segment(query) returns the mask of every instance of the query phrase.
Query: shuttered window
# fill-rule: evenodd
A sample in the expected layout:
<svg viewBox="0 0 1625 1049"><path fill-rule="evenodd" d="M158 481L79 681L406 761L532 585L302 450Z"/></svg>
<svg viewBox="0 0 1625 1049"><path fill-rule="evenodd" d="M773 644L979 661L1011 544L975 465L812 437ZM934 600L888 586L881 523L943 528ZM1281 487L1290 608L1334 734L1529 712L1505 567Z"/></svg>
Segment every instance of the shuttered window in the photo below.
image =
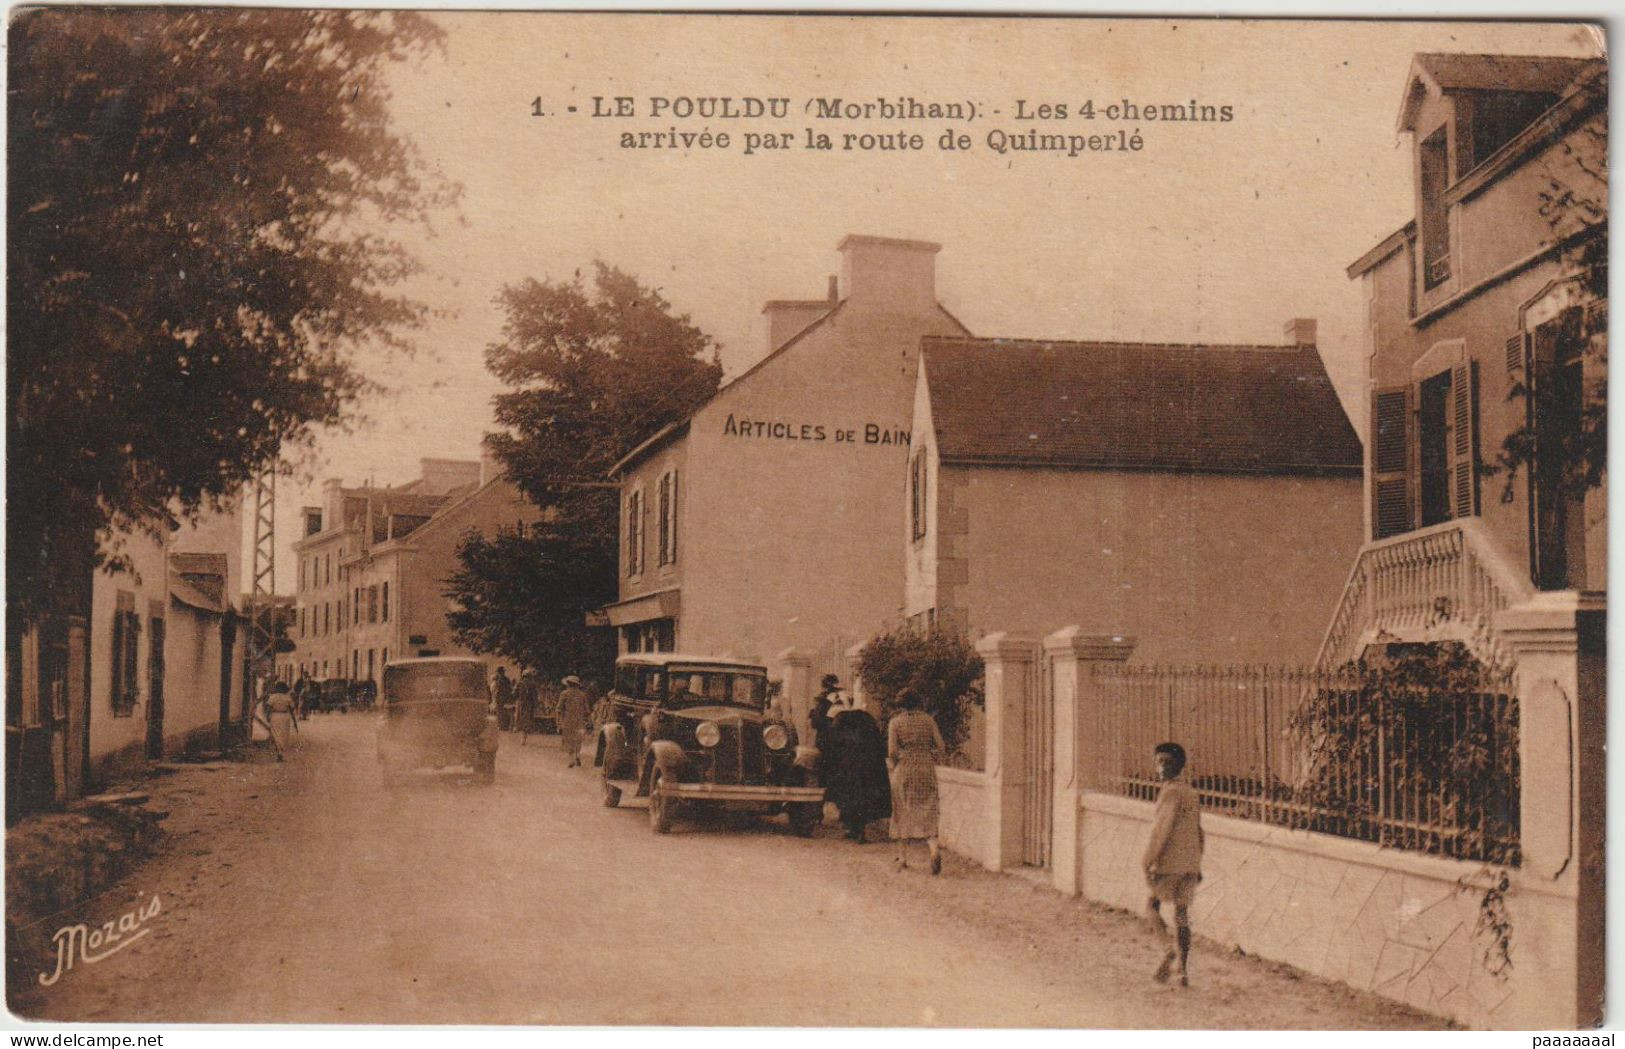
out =
<svg viewBox="0 0 1625 1049"><path fill-rule="evenodd" d="M1459 519L1475 515L1478 511L1478 487L1475 430L1476 426L1475 411L1476 399L1474 365L1465 361L1451 369L1451 408L1449 441L1450 494L1452 517Z"/></svg>
<svg viewBox="0 0 1625 1049"><path fill-rule="evenodd" d="M1382 539L1441 521L1474 516L1480 512L1477 444L1477 378L1474 363L1464 360L1445 371L1410 386L1379 389L1373 392L1370 431L1372 446L1372 538Z"/></svg>
<svg viewBox="0 0 1625 1049"><path fill-rule="evenodd" d="M134 610L134 594L121 591L117 596L118 607L112 622L112 661L110 677L111 703L115 716L131 716L139 697L139 687L137 673L141 625L139 613Z"/></svg>
<svg viewBox="0 0 1625 1049"><path fill-rule="evenodd" d="M925 449L921 448L914 456L910 473L910 511L912 539L917 541L925 537L927 526L927 461Z"/></svg>
<svg viewBox="0 0 1625 1049"><path fill-rule="evenodd" d="M642 569L643 547L643 505L642 490L630 492L627 504L626 545L626 575L631 576L639 575Z"/></svg>
<svg viewBox="0 0 1625 1049"><path fill-rule="evenodd" d="M678 475L674 469L660 478L658 501L658 564L663 565L674 563L677 558L677 521Z"/></svg>
<svg viewBox="0 0 1625 1049"><path fill-rule="evenodd" d="M1373 538L1380 539L1411 530L1412 516L1409 475L1411 439L1409 433L1411 387L1375 390L1372 400L1372 419L1370 429L1373 451L1372 460Z"/></svg>

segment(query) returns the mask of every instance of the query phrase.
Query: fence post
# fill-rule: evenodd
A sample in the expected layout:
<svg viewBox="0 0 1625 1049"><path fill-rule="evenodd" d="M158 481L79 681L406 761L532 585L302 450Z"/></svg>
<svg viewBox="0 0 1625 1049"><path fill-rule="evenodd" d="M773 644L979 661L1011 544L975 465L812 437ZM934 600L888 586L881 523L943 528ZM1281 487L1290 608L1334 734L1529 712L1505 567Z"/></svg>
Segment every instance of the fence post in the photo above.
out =
<svg viewBox="0 0 1625 1049"><path fill-rule="evenodd" d="M1052 885L1061 892L1072 897L1080 892L1083 859L1079 842L1080 798L1095 762L1094 715L1096 698L1086 681L1094 664L1123 663L1137 644L1133 637L1084 635L1078 626L1068 626L1045 637L1043 647L1051 662L1053 677L1054 731L1053 754L1054 776L1051 864Z"/></svg>
<svg viewBox="0 0 1625 1049"><path fill-rule="evenodd" d="M984 853L984 865L993 870L1021 864L1025 786L1032 771L1026 768L1024 749L1032 668L1040 652L1037 640L1023 635L998 632L983 637L975 646L985 663L986 747L989 849Z"/></svg>
<svg viewBox="0 0 1625 1049"><path fill-rule="evenodd" d="M782 693L786 710L801 744L811 744L812 737L809 719L813 691L810 654L798 648L792 647L784 650L779 654L778 661L782 668Z"/></svg>
<svg viewBox="0 0 1625 1049"><path fill-rule="evenodd" d="M859 642L847 647L842 655L842 668L841 679L850 694L855 705L878 719L882 713L878 703L872 701L864 687L856 671L860 661L862 651L867 642Z"/></svg>
<svg viewBox="0 0 1625 1049"><path fill-rule="evenodd" d="M1494 625L1514 656L1519 725L1520 837L1523 875L1559 889L1566 900L1562 922L1529 933L1530 956L1515 959L1520 968L1547 974L1539 983L1545 994L1530 996L1518 1025L1589 1028L1601 1022L1604 985L1604 898L1606 734L1605 653L1606 599L1600 592L1548 591L1498 614Z"/></svg>

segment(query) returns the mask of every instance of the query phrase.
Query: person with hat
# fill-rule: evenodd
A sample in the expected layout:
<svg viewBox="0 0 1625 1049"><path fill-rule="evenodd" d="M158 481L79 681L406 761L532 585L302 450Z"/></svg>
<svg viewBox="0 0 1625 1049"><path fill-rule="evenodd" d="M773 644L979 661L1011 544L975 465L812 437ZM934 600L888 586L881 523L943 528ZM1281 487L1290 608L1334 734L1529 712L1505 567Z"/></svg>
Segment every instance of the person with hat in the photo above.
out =
<svg viewBox="0 0 1625 1049"><path fill-rule="evenodd" d="M820 691L814 701L809 717L809 725L813 734L812 745L823 752L830 741L827 736L830 725L830 711L836 695L840 692L840 682L836 674L825 674L821 680Z"/></svg>
<svg viewBox="0 0 1625 1049"><path fill-rule="evenodd" d="M560 695L557 716L562 745L570 760L567 767L581 766L580 751L584 741L587 721L591 705L590 698L581 686L581 679L574 674L563 677L562 684L564 688Z"/></svg>
<svg viewBox="0 0 1625 1049"><path fill-rule="evenodd" d="M1187 962L1191 940L1188 910L1201 877L1201 861L1204 845L1198 794L1183 778L1186 762L1185 750L1176 742L1163 742L1154 747L1154 762L1162 783L1155 806L1152 831L1141 861L1149 887L1148 916L1158 934L1166 940L1168 930L1159 909L1163 900L1173 903L1175 910L1176 945L1171 943L1153 979L1165 984L1177 959L1180 986L1188 986Z"/></svg>

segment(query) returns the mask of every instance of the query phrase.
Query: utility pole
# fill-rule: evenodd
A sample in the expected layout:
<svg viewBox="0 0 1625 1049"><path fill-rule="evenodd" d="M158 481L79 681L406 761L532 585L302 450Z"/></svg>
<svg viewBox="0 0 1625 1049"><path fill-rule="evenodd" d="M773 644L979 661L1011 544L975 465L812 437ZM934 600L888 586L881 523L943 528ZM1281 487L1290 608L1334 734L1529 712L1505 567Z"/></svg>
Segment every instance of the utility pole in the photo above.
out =
<svg viewBox="0 0 1625 1049"><path fill-rule="evenodd" d="M245 656L244 699L243 709L245 736L257 697L254 690L258 674L274 672L275 642L275 518L276 464L274 460L261 471L254 483L254 533L252 578L247 611L249 627Z"/></svg>

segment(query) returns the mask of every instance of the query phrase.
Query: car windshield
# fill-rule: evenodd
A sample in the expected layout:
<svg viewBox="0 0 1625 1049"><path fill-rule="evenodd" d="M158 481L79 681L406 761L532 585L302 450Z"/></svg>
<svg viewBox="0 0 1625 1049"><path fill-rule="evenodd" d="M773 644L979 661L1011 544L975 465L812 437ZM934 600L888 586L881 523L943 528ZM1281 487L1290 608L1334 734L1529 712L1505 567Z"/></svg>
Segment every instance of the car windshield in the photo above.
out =
<svg viewBox="0 0 1625 1049"><path fill-rule="evenodd" d="M680 707L703 704L723 704L747 707L754 710L762 710L765 704L766 679L764 674L736 670L692 669L674 666L669 669L669 689L666 699L668 705Z"/></svg>
<svg viewBox="0 0 1625 1049"><path fill-rule="evenodd" d="M476 662L449 662L441 664L432 663L386 667L384 674L384 691L390 702L462 698L488 699L484 666Z"/></svg>

